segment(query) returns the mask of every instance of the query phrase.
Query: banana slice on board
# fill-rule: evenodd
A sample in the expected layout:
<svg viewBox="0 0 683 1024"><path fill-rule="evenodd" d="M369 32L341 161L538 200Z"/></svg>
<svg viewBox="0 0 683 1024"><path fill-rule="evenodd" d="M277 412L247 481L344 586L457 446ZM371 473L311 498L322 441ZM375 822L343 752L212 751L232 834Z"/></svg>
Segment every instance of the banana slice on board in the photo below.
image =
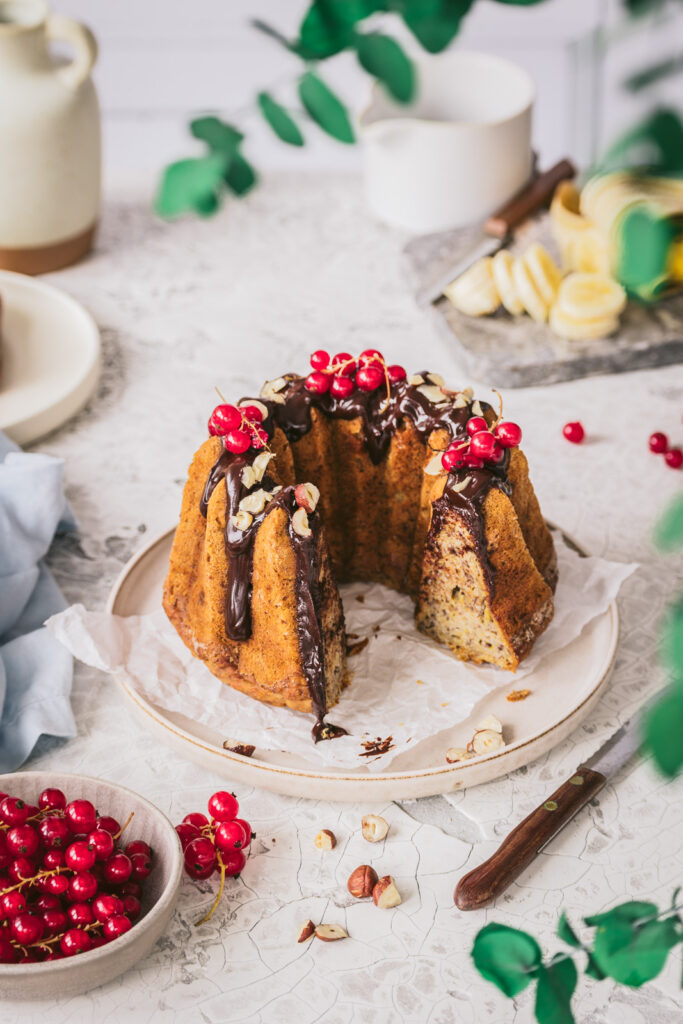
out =
<svg viewBox="0 0 683 1024"><path fill-rule="evenodd" d="M554 303L562 277L561 272L544 246L536 241L527 249L522 258L544 303L549 307Z"/></svg>
<svg viewBox="0 0 683 1024"><path fill-rule="evenodd" d="M568 275L561 283L557 297L556 304L563 312L574 319L613 318L618 317L626 305L626 293L620 284L606 274L576 272Z"/></svg>
<svg viewBox="0 0 683 1024"><path fill-rule="evenodd" d="M554 333L569 340L592 340L605 337L615 332L619 325L618 317L586 317L576 318L565 312L557 302L550 311L549 324Z"/></svg>
<svg viewBox="0 0 683 1024"><path fill-rule="evenodd" d="M543 300L538 291L529 270L522 259L514 259L512 267L512 277L517 294L528 314L537 322L545 322L548 317L548 306Z"/></svg>
<svg viewBox="0 0 683 1024"><path fill-rule="evenodd" d="M524 311L524 307L517 293L512 276L512 267L514 259L508 250L500 249L492 259L492 271L493 279L503 305L507 312L513 315L521 315Z"/></svg>
<svg viewBox="0 0 683 1024"><path fill-rule="evenodd" d="M569 242L567 257L567 265L572 270L591 273L610 274L611 268L610 247L608 242L598 230L594 227L582 232Z"/></svg>
<svg viewBox="0 0 683 1024"><path fill-rule="evenodd" d="M501 300L494 282L492 271L492 257L485 257L478 260L453 282L444 289L444 294L457 309L470 316L483 316L494 312L499 307Z"/></svg>

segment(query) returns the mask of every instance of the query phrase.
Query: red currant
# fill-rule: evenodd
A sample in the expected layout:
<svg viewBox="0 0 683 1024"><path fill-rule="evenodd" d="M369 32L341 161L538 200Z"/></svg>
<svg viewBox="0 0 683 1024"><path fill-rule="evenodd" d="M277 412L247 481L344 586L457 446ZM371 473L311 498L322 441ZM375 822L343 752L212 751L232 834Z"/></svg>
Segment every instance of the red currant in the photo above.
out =
<svg viewBox="0 0 683 1024"><path fill-rule="evenodd" d="M133 840L125 847L124 851L130 858L134 854L138 853L145 854L151 858L152 856L152 850L148 843L141 840Z"/></svg>
<svg viewBox="0 0 683 1024"><path fill-rule="evenodd" d="M101 861L106 861L113 854L114 844L112 834L100 828L97 828L88 835L87 842L88 846L94 849L96 860Z"/></svg>
<svg viewBox="0 0 683 1024"><path fill-rule="evenodd" d="M132 873L131 877L137 880L142 880L149 876L153 867L152 859L146 854L142 853L134 853L130 858L132 869Z"/></svg>
<svg viewBox="0 0 683 1024"><path fill-rule="evenodd" d="M384 375L381 369L377 366L367 365L363 365L358 371L356 375L356 382L359 388L370 393L380 387L384 380Z"/></svg>
<svg viewBox="0 0 683 1024"><path fill-rule="evenodd" d="M240 849L245 846L246 838L246 832L242 825L234 821L221 822L217 827L215 833L215 845L222 851L228 851L234 849Z"/></svg>
<svg viewBox="0 0 683 1024"><path fill-rule="evenodd" d="M96 828L102 830L106 831L113 835L117 835L121 830L121 826L117 820L110 816L99 816L96 822Z"/></svg>
<svg viewBox="0 0 683 1024"><path fill-rule="evenodd" d="M583 426L579 421L567 422L562 430L563 436L572 443L577 444L581 443L584 439L585 433Z"/></svg>
<svg viewBox="0 0 683 1024"><path fill-rule="evenodd" d="M654 453L659 454L666 453L669 443L667 435L661 432L655 432L650 435L648 442L649 450Z"/></svg>
<svg viewBox="0 0 683 1024"><path fill-rule="evenodd" d="M94 917L100 922L104 922L111 917L121 915L124 911L124 901L117 896L108 894L100 894L94 900L92 906Z"/></svg>
<svg viewBox="0 0 683 1024"><path fill-rule="evenodd" d="M369 349L364 351L360 354L359 361L362 366L377 363L384 363L384 356L377 350Z"/></svg>
<svg viewBox="0 0 683 1024"><path fill-rule="evenodd" d="M63 953L54 950L46 956L44 962L60 960L64 958ZM94 946L94 940L93 943Z"/></svg>
<svg viewBox="0 0 683 1024"><path fill-rule="evenodd" d="M80 954L86 952L91 948L92 942L89 933L77 928L72 928L65 932L60 941L60 948L63 954L68 957Z"/></svg>
<svg viewBox="0 0 683 1024"><path fill-rule="evenodd" d="M349 397L355 391L355 384L351 378L343 376L334 376L330 385L330 392L333 397L340 399Z"/></svg>
<svg viewBox="0 0 683 1024"><path fill-rule="evenodd" d="M66 875L54 875L44 879L41 888L46 893L59 896L65 893L69 888L69 881ZM78 896L79 899L88 897Z"/></svg>
<svg viewBox="0 0 683 1024"><path fill-rule="evenodd" d="M317 394L324 394L329 390L330 384L330 379L328 375L317 370L309 374L305 381L305 385L308 390Z"/></svg>
<svg viewBox="0 0 683 1024"><path fill-rule="evenodd" d="M132 923L125 915L116 915L108 919L103 926L103 933L106 940L110 941L115 939L131 929Z"/></svg>
<svg viewBox="0 0 683 1024"><path fill-rule="evenodd" d="M472 436L470 444L470 452L477 457L485 459L490 459L493 455L496 444L496 440L493 434L488 431L480 431Z"/></svg>
<svg viewBox="0 0 683 1024"><path fill-rule="evenodd" d="M189 863L204 864L213 861L216 855L214 845L211 840L205 837L200 837L191 842L185 852L185 861Z"/></svg>
<svg viewBox="0 0 683 1024"><path fill-rule="evenodd" d="M49 850L43 855L42 864L45 869L50 870L64 866L64 852L59 849L54 850Z"/></svg>
<svg viewBox="0 0 683 1024"><path fill-rule="evenodd" d="M494 463L498 463L501 462L504 456L504 450L502 446L496 441L494 445L492 453L489 460Z"/></svg>
<svg viewBox="0 0 683 1024"><path fill-rule="evenodd" d="M322 371L328 368L330 361L329 353L324 350L317 350L310 356L310 364L314 371Z"/></svg>
<svg viewBox="0 0 683 1024"><path fill-rule="evenodd" d="M248 404L240 407L241 412L250 422L257 423L261 423L263 419L263 415L260 409L254 405Z"/></svg>
<svg viewBox="0 0 683 1024"><path fill-rule="evenodd" d="M268 444L269 436L265 429L254 424L249 424L249 431L251 438L251 444L253 448L259 450L263 448Z"/></svg>
<svg viewBox="0 0 683 1024"><path fill-rule="evenodd" d="M122 898L128 895L132 895L141 898L141 887L139 883L135 881L130 880L121 886L119 891Z"/></svg>
<svg viewBox="0 0 683 1024"><path fill-rule="evenodd" d="M519 446L522 438L522 431L518 424L511 421L500 421L495 429L495 435L500 445L505 448L511 448Z"/></svg>
<svg viewBox="0 0 683 1024"><path fill-rule="evenodd" d="M446 472L450 472L452 469L459 468L463 465L463 455L462 451L456 448L449 448L443 453L441 461L443 467Z"/></svg>
<svg viewBox="0 0 683 1024"><path fill-rule="evenodd" d="M84 871L73 875L68 881L68 889L69 899L73 902L80 902L90 900L95 896L98 890L98 883L96 878L90 871ZM62 878L65 876L53 876L56 878Z"/></svg>
<svg viewBox="0 0 683 1024"><path fill-rule="evenodd" d="M179 837L182 849L185 850L187 846L193 839L198 837L201 833L197 827L187 822L184 822L174 827Z"/></svg>
<svg viewBox="0 0 683 1024"><path fill-rule="evenodd" d="M44 845L50 849L57 849L66 846L71 835L70 830L65 818L53 815L44 818L39 824L38 831Z"/></svg>
<svg viewBox="0 0 683 1024"><path fill-rule="evenodd" d="M337 375L343 377L348 377L352 376L356 369L357 364L352 355L346 352L341 352L334 355L332 362L332 367Z"/></svg>
<svg viewBox="0 0 683 1024"><path fill-rule="evenodd" d="M10 829L6 835L6 845L8 852L16 856L20 856L33 857L38 848L39 842L39 838L38 834L30 824L24 824Z"/></svg>
<svg viewBox="0 0 683 1024"><path fill-rule="evenodd" d="M239 428L242 420L241 412L234 405L226 404L219 404L213 411L209 421L209 430L214 435L223 436L235 429Z"/></svg>
<svg viewBox="0 0 683 1024"><path fill-rule="evenodd" d="M117 851L104 863L104 875L107 882L116 885L125 883L131 877L132 869L131 859L126 854L121 851Z"/></svg>
<svg viewBox="0 0 683 1024"><path fill-rule="evenodd" d="M67 915L71 924L76 926L84 927L90 924L95 920L92 907L88 902L72 903L67 910Z"/></svg>
<svg viewBox="0 0 683 1024"><path fill-rule="evenodd" d="M671 468L676 469L680 468L683 463L683 451L679 448L670 448L664 455L666 463Z"/></svg>
<svg viewBox="0 0 683 1024"><path fill-rule="evenodd" d="M136 896L128 895L123 898L124 911L126 915L131 921L135 921L139 917L141 910L141 905L139 900Z"/></svg>
<svg viewBox="0 0 683 1024"><path fill-rule="evenodd" d="M196 880L201 880L209 878L217 868L217 861L215 858L213 862L204 864L191 864L185 863L185 871L190 877Z"/></svg>
<svg viewBox="0 0 683 1024"><path fill-rule="evenodd" d="M397 383L405 380L407 376L406 371L403 367L397 364L394 364L387 367L387 372L391 383Z"/></svg>
<svg viewBox="0 0 683 1024"><path fill-rule="evenodd" d="M469 435L472 436L477 433L488 430L488 423L482 416L474 416L467 421L466 428Z"/></svg>
<svg viewBox="0 0 683 1024"><path fill-rule="evenodd" d="M245 855L241 849L234 849L221 854L225 869L227 875L234 877L240 874L244 867L246 862Z"/></svg>
<svg viewBox="0 0 683 1024"><path fill-rule="evenodd" d="M19 958L19 952L12 944L9 939L3 936L0 936L0 963L7 964L11 964L16 963Z"/></svg>
<svg viewBox="0 0 683 1024"><path fill-rule="evenodd" d="M44 934L48 936L53 936L58 934L66 928L68 921L67 914L62 910L61 907L46 909L42 911L42 918L44 929Z"/></svg>
<svg viewBox="0 0 683 1024"><path fill-rule="evenodd" d="M48 894L41 894L35 901L35 907L42 911L57 909L61 909L62 904L58 897Z"/></svg>
<svg viewBox="0 0 683 1024"><path fill-rule="evenodd" d="M87 871L94 865L96 858L96 849L84 841L78 841L71 844L65 851L65 863L67 867L77 872Z"/></svg>
<svg viewBox="0 0 683 1024"><path fill-rule="evenodd" d="M60 789L54 788L47 788L41 792L38 801L39 808L45 810L63 810L66 805L66 798L64 794Z"/></svg>
<svg viewBox="0 0 683 1024"><path fill-rule="evenodd" d="M198 830L200 830L209 825L209 821L207 817L200 812L189 812L184 818L182 824L189 824Z"/></svg>
<svg viewBox="0 0 683 1024"><path fill-rule="evenodd" d="M11 920L10 928L12 937L18 942L23 945L29 945L40 940L42 938L44 927L42 916L30 910L25 910L14 916Z"/></svg>
<svg viewBox="0 0 683 1024"><path fill-rule="evenodd" d="M15 891L4 894L0 899L0 919L10 919L25 910L26 906L26 898L20 891Z"/></svg>
<svg viewBox="0 0 683 1024"><path fill-rule="evenodd" d="M14 884L31 879L34 875L35 871L35 867L32 860L24 856L19 856L12 861L8 873Z"/></svg>
<svg viewBox="0 0 683 1024"><path fill-rule="evenodd" d="M208 811L212 818L218 821L226 821L233 820L237 815L239 811L239 804L234 794L226 791L217 791L209 798L208 805Z"/></svg>
<svg viewBox="0 0 683 1024"><path fill-rule="evenodd" d="M65 809L65 817L71 831L76 834L87 833L93 830L95 827L97 817L95 808L91 802L83 799L79 799L70 802Z"/></svg>
<svg viewBox="0 0 683 1024"><path fill-rule="evenodd" d="M21 800L7 795L0 804L0 819L6 824L10 826L16 826L24 824L28 816L28 810L26 804Z"/></svg>
<svg viewBox="0 0 683 1024"><path fill-rule="evenodd" d="M463 466L475 469L482 468L484 464L484 460L472 452L467 452L463 457Z"/></svg>
<svg viewBox="0 0 683 1024"><path fill-rule="evenodd" d="M235 454L240 454L246 451L251 446L251 439L248 431L241 429L235 429L228 432L224 435L224 445L227 450Z"/></svg>
<svg viewBox="0 0 683 1024"><path fill-rule="evenodd" d="M244 819L236 818L235 817L234 822L241 825L243 827L245 834L245 841L243 847L244 850L249 846L253 837L253 836L250 824Z"/></svg>

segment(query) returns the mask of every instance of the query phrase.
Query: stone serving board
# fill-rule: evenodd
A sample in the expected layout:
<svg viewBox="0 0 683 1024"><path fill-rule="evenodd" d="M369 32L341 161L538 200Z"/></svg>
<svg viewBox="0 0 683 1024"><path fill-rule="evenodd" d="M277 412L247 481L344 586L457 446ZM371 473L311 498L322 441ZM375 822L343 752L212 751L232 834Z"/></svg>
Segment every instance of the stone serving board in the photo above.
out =
<svg viewBox="0 0 683 1024"><path fill-rule="evenodd" d="M475 318L459 313L444 296L429 307L428 312L463 370L471 378L504 387L520 387L551 383L601 374L622 372L683 362L683 295L682 291L650 307L630 300L617 333L608 338L591 341L568 341L555 335L546 324L538 324L526 315L514 317L501 310L490 316ZM431 282L438 281L474 244L481 235L480 224L441 233L415 237L404 247L404 258L412 289L416 294ZM519 254L533 241L541 241L557 258L557 251L551 236L549 215L545 212L518 230L509 251Z"/></svg>

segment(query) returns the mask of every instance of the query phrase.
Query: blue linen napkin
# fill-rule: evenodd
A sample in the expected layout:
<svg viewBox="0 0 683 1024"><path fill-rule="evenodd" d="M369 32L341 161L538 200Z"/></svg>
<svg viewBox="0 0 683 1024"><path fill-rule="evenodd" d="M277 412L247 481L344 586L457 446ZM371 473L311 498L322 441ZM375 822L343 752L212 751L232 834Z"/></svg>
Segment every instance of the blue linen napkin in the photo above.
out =
<svg viewBox="0 0 683 1024"><path fill-rule="evenodd" d="M45 620L66 607L66 603L51 574L42 562L56 532L76 528L62 489L63 461L40 453L24 453L0 431L0 772L14 771L27 758L41 734L63 737L75 737L76 729L70 705L73 665L72 655L42 627Z"/></svg>

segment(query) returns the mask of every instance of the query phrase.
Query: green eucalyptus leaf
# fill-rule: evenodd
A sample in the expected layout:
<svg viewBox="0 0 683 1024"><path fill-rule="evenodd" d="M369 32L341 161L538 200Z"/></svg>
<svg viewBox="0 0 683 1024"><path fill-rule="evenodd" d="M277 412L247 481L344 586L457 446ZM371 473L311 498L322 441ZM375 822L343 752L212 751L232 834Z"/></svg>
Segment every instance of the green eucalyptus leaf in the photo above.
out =
<svg viewBox="0 0 683 1024"><path fill-rule="evenodd" d="M512 998L525 989L530 982L542 959L542 952L536 940L526 932L491 922L478 932L472 950L472 956L476 967L483 977L492 982L507 996Z"/></svg>
<svg viewBox="0 0 683 1024"><path fill-rule="evenodd" d="M190 130L195 137L205 142L213 152L220 153L230 156L236 152L244 138L243 134L233 126L214 116L206 116L192 120L190 124Z"/></svg>
<svg viewBox="0 0 683 1024"><path fill-rule="evenodd" d="M605 973L599 968L593 956L589 952L587 965L585 969L585 974L595 980L600 981L605 979L606 977Z"/></svg>
<svg viewBox="0 0 683 1024"><path fill-rule="evenodd" d="M371 0L314 0L307 12L301 25L299 33L298 50L305 59L325 59L338 53L352 44L355 24L378 10L383 9L384 3Z"/></svg>
<svg viewBox="0 0 683 1024"><path fill-rule="evenodd" d="M575 948L581 948L581 943L574 930L569 922L565 912L563 912L559 920L557 930L557 935L567 944Z"/></svg>
<svg viewBox="0 0 683 1024"><path fill-rule="evenodd" d="M595 937L593 954L598 967L607 975L621 984L633 987L639 987L659 974L665 965L669 951L680 941L675 918L663 920L653 920L640 926L632 926L624 922L600 925Z"/></svg>
<svg viewBox="0 0 683 1024"><path fill-rule="evenodd" d="M219 154L208 154L206 156L178 161L166 167L164 171L155 203L155 209L161 217L172 218L189 211L194 211L202 215L208 215L214 212L218 204L218 198L226 168L226 158Z"/></svg>
<svg viewBox="0 0 683 1024"><path fill-rule="evenodd" d="M640 167L654 173L665 174L675 174L683 171L683 122L677 110L666 108L657 108L634 127L618 138L608 149L599 163L603 170L613 167Z"/></svg>
<svg viewBox="0 0 683 1024"><path fill-rule="evenodd" d="M355 43L359 62L363 68L382 82L392 96L399 102L407 103L412 100L415 90L415 77L413 65L398 43L390 37L376 33L355 36Z"/></svg>
<svg viewBox="0 0 683 1024"><path fill-rule="evenodd" d="M257 99L261 111L265 119L278 137L286 143L296 146L303 146L305 141L299 127L286 110L266 92L259 92Z"/></svg>
<svg viewBox="0 0 683 1024"><path fill-rule="evenodd" d="M231 159L224 174L224 179L226 184L235 195L240 196L244 195L253 188L257 181L257 176L255 170L247 160L240 154L236 153Z"/></svg>
<svg viewBox="0 0 683 1024"><path fill-rule="evenodd" d="M678 681L683 681L683 599L679 599L676 603L669 607L663 624L660 650L664 661L667 667Z"/></svg>
<svg viewBox="0 0 683 1024"><path fill-rule="evenodd" d="M539 969L535 1006L535 1014L538 1024L574 1024L574 1018L571 1009L571 999L577 984L577 970L572 958L558 959Z"/></svg>
<svg viewBox="0 0 683 1024"><path fill-rule="evenodd" d="M458 33L463 19L469 11L475 0L442 0L436 7L432 3L422 4L418 2L406 3L402 12L404 22L425 50L431 53L438 53L444 50Z"/></svg>
<svg viewBox="0 0 683 1024"><path fill-rule="evenodd" d="M643 724L644 748L650 751L660 772L671 779L677 776L683 769L683 686L668 686L663 695L647 713Z"/></svg>
<svg viewBox="0 0 683 1024"><path fill-rule="evenodd" d="M312 72L308 71L299 80L299 95L306 110L313 120L327 133L338 140L345 143L351 143L355 141L353 130L345 107L337 97L321 79Z"/></svg>
<svg viewBox="0 0 683 1024"><path fill-rule="evenodd" d="M683 492L671 501L655 527L655 542L662 550L669 550L683 546Z"/></svg>
<svg viewBox="0 0 683 1024"><path fill-rule="evenodd" d="M635 901L629 901L618 905L610 910L606 911L584 918L585 923L591 927L596 926L619 924L630 925L656 916L658 912L657 906L653 902Z"/></svg>

